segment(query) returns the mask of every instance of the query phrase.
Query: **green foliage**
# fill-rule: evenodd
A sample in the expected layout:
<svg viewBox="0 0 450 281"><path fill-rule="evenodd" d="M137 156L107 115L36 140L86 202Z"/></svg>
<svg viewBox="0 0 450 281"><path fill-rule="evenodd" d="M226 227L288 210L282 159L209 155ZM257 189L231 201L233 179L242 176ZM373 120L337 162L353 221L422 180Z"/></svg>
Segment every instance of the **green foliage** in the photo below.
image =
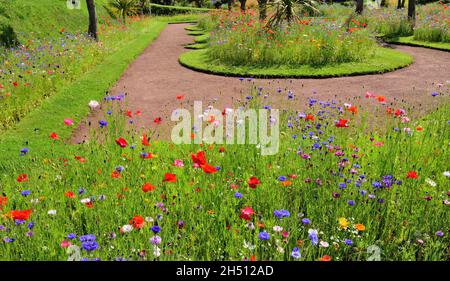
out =
<svg viewBox="0 0 450 281"><path fill-rule="evenodd" d="M174 6L170 6L154 4L150 4L149 7L150 13L153 15L171 15L186 14L205 13L209 11L211 10L207 8L196 8L190 7Z"/></svg>
<svg viewBox="0 0 450 281"><path fill-rule="evenodd" d="M0 22L0 46L7 48L10 48L15 47L19 45L19 40L16 34L11 25L5 24L1 24Z"/></svg>
<svg viewBox="0 0 450 281"><path fill-rule="evenodd" d="M275 10L268 20L267 25L273 28L281 26L282 23L287 22L289 25L293 22L298 20L303 14L314 15L318 15L320 12L318 8L318 2L311 0L276 0L272 1L269 1L267 5L269 9Z"/></svg>
<svg viewBox="0 0 450 281"><path fill-rule="evenodd" d="M222 15L220 26L211 32L211 45L208 53L210 58L231 66L261 66L287 65L292 67L303 65L321 66L346 62L361 62L373 56L377 43L363 27L358 27L348 30L337 22L326 19L314 18L308 18L290 25L272 29L268 29L265 24L257 20L252 13L239 14Z"/></svg>
<svg viewBox="0 0 450 281"><path fill-rule="evenodd" d="M105 8L111 16L115 17L116 18L121 18L125 23L127 17L130 16L136 15L139 11L140 7L137 5L139 4L137 0L109 0L108 4L105 7Z"/></svg>

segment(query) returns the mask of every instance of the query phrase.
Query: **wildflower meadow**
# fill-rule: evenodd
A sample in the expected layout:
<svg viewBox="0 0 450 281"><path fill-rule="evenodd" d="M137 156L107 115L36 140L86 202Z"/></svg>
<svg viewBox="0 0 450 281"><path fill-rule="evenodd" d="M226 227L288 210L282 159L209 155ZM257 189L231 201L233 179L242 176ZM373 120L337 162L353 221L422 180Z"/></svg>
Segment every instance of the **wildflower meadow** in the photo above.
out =
<svg viewBox="0 0 450 281"><path fill-rule="evenodd" d="M450 98L449 21L448 3L440 2L416 6L413 19L405 6L373 7L362 1L365 10L356 13L353 1L347 5L305 1L258 2L256 7L238 1L232 6L201 1L194 8L180 1L169 7L148 1L90 0L72 4L65 1L41 1L17 0L0 4L0 39L2 43L0 63L0 261L450 261ZM92 30L92 11L90 4L96 4L96 29ZM50 23L38 15L59 15ZM32 14L23 13L21 7L29 7ZM202 109L192 109L202 100ZM436 66L427 62L435 57Z"/></svg>

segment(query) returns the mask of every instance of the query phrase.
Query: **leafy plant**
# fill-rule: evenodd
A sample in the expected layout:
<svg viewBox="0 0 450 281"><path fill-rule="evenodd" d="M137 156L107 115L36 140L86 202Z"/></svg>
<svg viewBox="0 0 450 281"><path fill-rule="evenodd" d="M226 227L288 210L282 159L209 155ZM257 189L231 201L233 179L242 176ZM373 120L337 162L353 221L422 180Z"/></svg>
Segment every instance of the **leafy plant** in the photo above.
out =
<svg viewBox="0 0 450 281"><path fill-rule="evenodd" d="M274 9L274 13L269 19L267 25L272 27L275 26L280 26L283 22L287 22L289 24L296 20L300 19L299 15L300 13L315 14L320 14L318 7L318 2L314 0L275 0L266 4L270 8Z"/></svg>
<svg viewBox="0 0 450 281"><path fill-rule="evenodd" d="M119 17L122 18L123 22L126 23L126 17L138 14L140 8L137 0L110 0L110 1L105 7L105 8L111 16L115 18Z"/></svg>

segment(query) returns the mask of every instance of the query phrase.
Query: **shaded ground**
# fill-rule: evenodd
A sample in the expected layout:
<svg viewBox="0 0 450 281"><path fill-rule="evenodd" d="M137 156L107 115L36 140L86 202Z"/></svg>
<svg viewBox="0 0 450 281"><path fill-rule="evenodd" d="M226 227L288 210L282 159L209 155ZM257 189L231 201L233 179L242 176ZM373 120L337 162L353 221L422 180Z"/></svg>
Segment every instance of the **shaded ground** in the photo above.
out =
<svg viewBox="0 0 450 281"><path fill-rule="evenodd" d="M262 86L264 92L277 93L277 89L283 89L279 94L272 95L272 106L282 108L289 106L301 109L307 107L307 97L313 97L320 100L347 100L362 107L369 102L374 103L373 99L368 100L363 97L367 91L386 97L387 103L395 101L411 111L412 115L421 115L437 106L437 100L431 97L431 92L437 88L437 84L442 83L446 84L450 77L450 53L429 49L397 45L392 47L410 54L414 57L415 62L409 67L386 74L323 79L257 79L250 81L195 72L182 66L178 62L179 55L187 50L182 46L193 42L193 37L188 35L184 28L189 24L170 24L144 52L141 56L131 64L117 83L111 90L110 95L127 94L122 108L133 112L142 111L141 116L134 120L139 127L152 128L159 127L158 132L165 138L170 130L170 115L173 110L196 100L202 100L204 108L212 103L217 108L232 107L233 102L246 96L253 85ZM71 143L78 143L87 139L90 129L89 123L95 127L110 106L104 102L101 109L94 112L75 130ZM287 103L286 90L293 90L296 99ZM155 124L154 119L159 117L163 120L159 125ZM181 95L185 97L181 100L175 98Z"/></svg>

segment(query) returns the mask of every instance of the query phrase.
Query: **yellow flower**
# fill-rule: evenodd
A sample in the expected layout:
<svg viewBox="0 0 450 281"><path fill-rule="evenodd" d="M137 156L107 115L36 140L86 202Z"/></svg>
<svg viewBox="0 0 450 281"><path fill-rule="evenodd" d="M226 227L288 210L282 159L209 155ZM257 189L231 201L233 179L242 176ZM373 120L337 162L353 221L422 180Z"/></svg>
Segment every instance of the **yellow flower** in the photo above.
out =
<svg viewBox="0 0 450 281"><path fill-rule="evenodd" d="M341 228L346 229L348 227L349 223L349 222L346 218L342 217L337 220L339 220L339 224Z"/></svg>
<svg viewBox="0 0 450 281"><path fill-rule="evenodd" d="M355 228L359 231L365 231L365 226L362 224L355 224Z"/></svg>

